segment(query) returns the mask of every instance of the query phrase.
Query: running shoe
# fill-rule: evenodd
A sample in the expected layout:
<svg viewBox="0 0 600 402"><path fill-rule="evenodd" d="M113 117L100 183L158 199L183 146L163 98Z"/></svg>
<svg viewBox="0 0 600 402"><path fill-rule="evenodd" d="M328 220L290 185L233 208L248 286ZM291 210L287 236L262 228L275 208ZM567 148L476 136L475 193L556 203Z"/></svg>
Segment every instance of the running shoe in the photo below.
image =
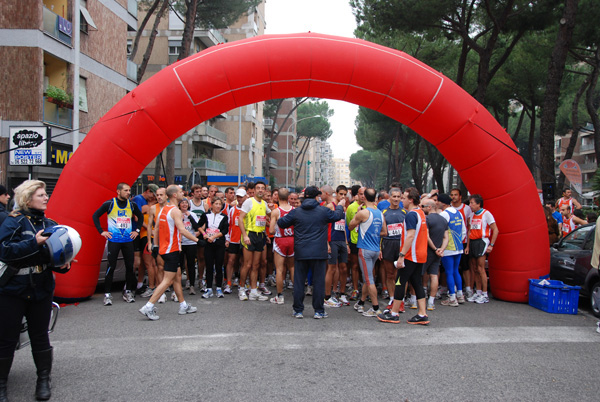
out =
<svg viewBox="0 0 600 402"><path fill-rule="evenodd" d="M305 294L307 296L312 296L313 292L312 286L308 285L310 286L307 286Z"/></svg>
<svg viewBox="0 0 600 402"><path fill-rule="evenodd" d="M597 322L597 327L596 332L600 333L600 322Z"/></svg>
<svg viewBox="0 0 600 402"><path fill-rule="evenodd" d="M231 287L229 285L225 285L223 293L224 292L226 294L231 294L232 292Z"/></svg>
<svg viewBox="0 0 600 402"><path fill-rule="evenodd" d="M253 293L251 292L248 298L249 298L250 301L267 301L270 299L266 296L258 293Z"/></svg>
<svg viewBox="0 0 600 402"><path fill-rule="evenodd" d="M213 291L212 289L208 289L202 294L202 298L206 299L211 298L214 296Z"/></svg>
<svg viewBox="0 0 600 402"><path fill-rule="evenodd" d="M298 312L294 311L292 315L294 318L301 319L303 318L303 314L302 312Z"/></svg>
<svg viewBox="0 0 600 402"><path fill-rule="evenodd" d="M156 308L153 307L151 308L146 305L143 306L143 307L139 309L139 312L143 315L145 315L148 319L153 320L157 320L160 318L159 317L156 313Z"/></svg>
<svg viewBox="0 0 600 402"><path fill-rule="evenodd" d="M386 289L387 290L383 290L382 294L382 298L387 300L388 298L389 300L390 296L388 290Z"/></svg>
<svg viewBox="0 0 600 402"><path fill-rule="evenodd" d="M248 300L248 296L244 288L240 288L238 292L239 300L242 301L246 301Z"/></svg>
<svg viewBox="0 0 600 402"><path fill-rule="evenodd" d="M340 302L334 301L336 300L332 297L331 297L325 301L324 304L325 307L331 307L336 308L341 307L342 304Z"/></svg>
<svg viewBox="0 0 600 402"><path fill-rule="evenodd" d="M271 295L272 293L267 287L263 285L264 286L259 286L258 289L259 292L264 295Z"/></svg>
<svg viewBox="0 0 600 402"><path fill-rule="evenodd" d="M109 294L107 297L105 294L104 300L103 302L104 306L111 306L112 304L112 295Z"/></svg>
<svg viewBox="0 0 600 402"><path fill-rule="evenodd" d="M482 294L475 300L475 303L480 304L489 303L489 297Z"/></svg>
<svg viewBox="0 0 600 402"><path fill-rule="evenodd" d="M233 281L232 286L237 287L239 286L239 278L235 278Z"/></svg>
<svg viewBox="0 0 600 402"><path fill-rule="evenodd" d="M206 286L206 282L203 278L201 281L201 288L202 292L205 292L207 290Z"/></svg>
<svg viewBox="0 0 600 402"><path fill-rule="evenodd" d="M364 311L362 315L366 317L376 317L381 314L383 314L381 310L379 308L376 312L373 308L371 308L367 311L365 313Z"/></svg>
<svg viewBox="0 0 600 402"><path fill-rule="evenodd" d="M347 306L351 304L350 303L348 300L346 295L344 294L340 296L339 300L342 304L343 305Z"/></svg>
<svg viewBox="0 0 600 402"><path fill-rule="evenodd" d="M160 297L158 301L158 303L166 303L166 294L163 293Z"/></svg>
<svg viewBox="0 0 600 402"><path fill-rule="evenodd" d="M197 308L192 306L191 304L187 303L186 307L180 306L178 313L180 315L184 315L192 313L195 313L197 310Z"/></svg>
<svg viewBox="0 0 600 402"><path fill-rule="evenodd" d="M216 290L217 298L224 298L224 295L222 290L220 289L222 288L217 288Z"/></svg>
<svg viewBox="0 0 600 402"><path fill-rule="evenodd" d="M477 293L473 293L469 298L468 296L466 300L469 302L476 302L476 301L479 296L479 294Z"/></svg>
<svg viewBox="0 0 600 402"><path fill-rule="evenodd" d="M473 296L474 292L470 290L469 290L467 291L466 292L466 299L471 298Z"/></svg>
<svg viewBox="0 0 600 402"><path fill-rule="evenodd" d="M405 308L416 309L417 309L417 307L416 303L414 303L409 299L407 300L405 300L404 303Z"/></svg>
<svg viewBox="0 0 600 402"><path fill-rule="evenodd" d="M178 302L178 298L175 292L173 292L171 296L171 300L174 302Z"/></svg>
<svg viewBox="0 0 600 402"><path fill-rule="evenodd" d="M354 308L357 312L362 313L364 312L364 306L359 304L358 302L354 304Z"/></svg>
<svg viewBox="0 0 600 402"><path fill-rule="evenodd" d="M135 302L135 299L132 292L128 290L124 292L123 296L123 300L128 303L132 303Z"/></svg>
<svg viewBox="0 0 600 402"><path fill-rule="evenodd" d="M191 295L195 295L196 293L195 288L194 286L190 286L189 290L189 294Z"/></svg>
<svg viewBox="0 0 600 402"><path fill-rule="evenodd" d="M464 295L460 296L457 296L457 302L460 304L464 304L466 300L465 299Z"/></svg>
<svg viewBox="0 0 600 402"><path fill-rule="evenodd" d="M395 324L399 324L400 320L399 315L395 315L395 316L389 311L388 311L381 314L377 315L378 320L382 322Z"/></svg>
<svg viewBox="0 0 600 402"><path fill-rule="evenodd" d="M147 290L148 286L144 285L140 286L142 287L136 288L135 293L135 295L140 295L144 293Z"/></svg>
<svg viewBox="0 0 600 402"><path fill-rule="evenodd" d="M439 303L443 306L458 307L459 305L459 303L455 297L455 299L451 299L449 298L447 299L442 301Z"/></svg>
<svg viewBox="0 0 600 402"><path fill-rule="evenodd" d="M315 312L314 317L314 319L324 319L328 317L328 316L327 312Z"/></svg>
<svg viewBox="0 0 600 402"><path fill-rule="evenodd" d="M426 307L428 311L432 311L435 310L435 306L434 303L430 303L428 302Z"/></svg>
<svg viewBox="0 0 600 402"><path fill-rule="evenodd" d="M276 282L274 277L271 275L270 277L269 275L267 282L267 286L274 287L276 286Z"/></svg>
<svg viewBox="0 0 600 402"><path fill-rule="evenodd" d="M358 290L352 290L350 297L350 300L353 301L357 300L359 296L359 294Z"/></svg>
<svg viewBox="0 0 600 402"><path fill-rule="evenodd" d="M287 288L288 289L293 289L294 287L294 285L292 281L288 281Z"/></svg>
<svg viewBox="0 0 600 402"><path fill-rule="evenodd" d="M185 288L186 290L190 288L191 286L191 284L189 280L186 280Z"/></svg>
<svg viewBox="0 0 600 402"><path fill-rule="evenodd" d="M154 291L155 290L149 287L140 295L143 298L148 298L152 296Z"/></svg>
<svg viewBox="0 0 600 402"><path fill-rule="evenodd" d="M411 318L412 319L407 320L408 325L409 324L418 325L426 325L430 323L428 316L424 316L422 317L418 315L416 315Z"/></svg>
<svg viewBox="0 0 600 402"><path fill-rule="evenodd" d="M284 296L282 295L280 296L276 296L271 298L270 301L271 303L276 304L284 304Z"/></svg>

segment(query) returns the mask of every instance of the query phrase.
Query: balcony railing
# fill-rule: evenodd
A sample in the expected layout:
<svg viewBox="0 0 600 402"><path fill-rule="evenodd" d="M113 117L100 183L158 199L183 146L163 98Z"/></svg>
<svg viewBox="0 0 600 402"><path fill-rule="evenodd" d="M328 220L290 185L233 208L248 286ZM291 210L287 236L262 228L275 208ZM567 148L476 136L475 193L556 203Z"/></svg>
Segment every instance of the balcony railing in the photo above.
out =
<svg viewBox="0 0 600 402"><path fill-rule="evenodd" d="M580 145L579 150L581 152L585 151L594 150L595 148L594 143L590 143L588 144L584 144Z"/></svg>
<svg viewBox="0 0 600 402"><path fill-rule="evenodd" d="M137 77L138 65L132 61L128 59L127 60L127 78L131 80L132 81L137 82Z"/></svg>
<svg viewBox="0 0 600 402"><path fill-rule="evenodd" d="M278 152L278 142L276 141L274 141L271 147L271 151ZM264 145L265 149L268 145L269 143L269 140L267 139L265 139Z"/></svg>
<svg viewBox="0 0 600 402"><path fill-rule="evenodd" d="M73 110L69 108L59 107L57 104L49 102L44 96L43 110L44 120L45 123L53 124L67 128L72 128L72 122Z"/></svg>
<svg viewBox="0 0 600 402"><path fill-rule="evenodd" d="M226 171L226 164L224 163L204 158L192 158L192 167L200 169L205 169L225 173Z"/></svg>
<svg viewBox="0 0 600 402"><path fill-rule="evenodd" d="M276 158L272 157L271 156L269 160L270 166L275 167L279 166L278 165L278 162Z"/></svg>
<svg viewBox="0 0 600 402"><path fill-rule="evenodd" d="M580 167L581 171L594 171L596 170L598 166L596 162L590 162L586 163L580 164Z"/></svg>
<svg viewBox="0 0 600 402"><path fill-rule="evenodd" d="M133 16L137 18L138 10L138 1L136 0L128 0L127 3L127 9L130 15L131 14Z"/></svg>
<svg viewBox="0 0 600 402"><path fill-rule="evenodd" d="M72 40L72 31L73 27L71 22L59 16L50 10L43 6L43 28L45 32L66 44L71 46Z"/></svg>

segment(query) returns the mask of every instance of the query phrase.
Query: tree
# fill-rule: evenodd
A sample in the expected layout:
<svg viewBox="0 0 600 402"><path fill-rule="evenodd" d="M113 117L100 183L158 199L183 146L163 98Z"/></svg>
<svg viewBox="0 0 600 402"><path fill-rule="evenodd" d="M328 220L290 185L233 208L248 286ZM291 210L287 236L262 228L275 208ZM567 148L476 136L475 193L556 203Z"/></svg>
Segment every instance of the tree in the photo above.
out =
<svg viewBox="0 0 600 402"><path fill-rule="evenodd" d="M378 181L381 177L382 168L385 163L385 156L376 151L370 151L360 150L350 156L350 161L349 165L351 173L351 177L355 180L360 181L364 186L369 187L378 188Z"/></svg>

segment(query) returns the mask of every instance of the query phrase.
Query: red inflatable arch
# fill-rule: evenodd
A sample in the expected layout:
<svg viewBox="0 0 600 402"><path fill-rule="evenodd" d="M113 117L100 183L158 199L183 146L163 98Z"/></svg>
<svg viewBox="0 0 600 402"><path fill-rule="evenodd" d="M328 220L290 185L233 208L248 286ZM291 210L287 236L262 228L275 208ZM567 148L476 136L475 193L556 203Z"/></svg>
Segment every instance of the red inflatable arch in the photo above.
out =
<svg viewBox="0 0 600 402"><path fill-rule="evenodd" d="M408 126L438 148L460 175L471 193L480 193L485 201L485 207L493 212L501 233L489 261L489 272L493 295L503 300L522 302L527 300L529 278L536 278L549 271L549 253L546 223L534 180L509 136L484 107L448 78L405 53L361 40L310 33L285 35L268 35L212 47L166 68L128 94L95 125L66 166L50 200L48 215L60 222L75 227L83 238L83 247L71 272L57 277L56 296L65 299L82 299L91 296L95 290L104 243L92 224L92 215L102 202L114 196L118 182L133 183L142 171L168 144L199 123L234 108L270 99L306 96L341 100L376 110ZM515 218L514 208L527 212Z"/></svg>

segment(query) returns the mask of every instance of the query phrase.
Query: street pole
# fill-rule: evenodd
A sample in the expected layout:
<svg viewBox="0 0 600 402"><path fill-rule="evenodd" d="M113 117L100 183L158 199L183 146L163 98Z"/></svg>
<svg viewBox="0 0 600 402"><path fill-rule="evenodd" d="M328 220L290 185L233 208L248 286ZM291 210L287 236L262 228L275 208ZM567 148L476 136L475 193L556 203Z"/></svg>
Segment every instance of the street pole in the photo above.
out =
<svg viewBox="0 0 600 402"><path fill-rule="evenodd" d="M238 144L238 186L241 185L241 155L242 133L242 107L240 107L239 110L239 123Z"/></svg>

